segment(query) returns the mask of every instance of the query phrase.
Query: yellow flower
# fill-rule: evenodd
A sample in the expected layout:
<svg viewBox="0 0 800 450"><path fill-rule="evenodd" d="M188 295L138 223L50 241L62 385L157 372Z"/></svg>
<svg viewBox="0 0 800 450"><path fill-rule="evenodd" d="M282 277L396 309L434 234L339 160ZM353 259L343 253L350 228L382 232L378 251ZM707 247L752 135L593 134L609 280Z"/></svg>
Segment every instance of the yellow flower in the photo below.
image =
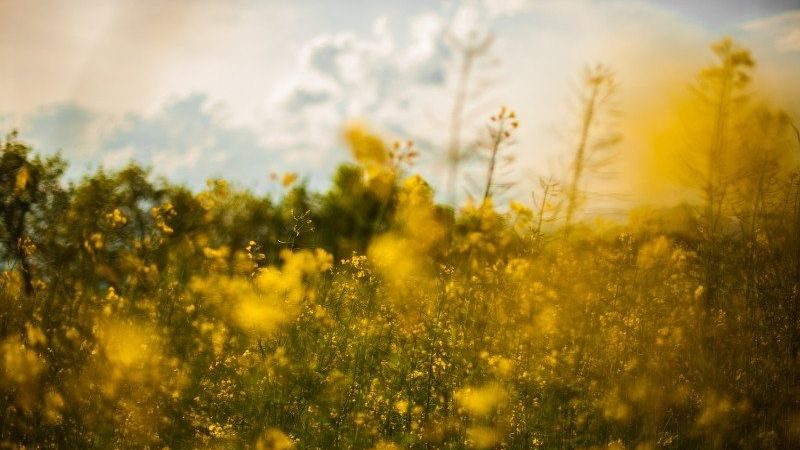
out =
<svg viewBox="0 0 800 450"><path fill-rule="evenodd" d="M303 300L311 293L306 286L307 278L328 270L332 265L332 256L320 248L314 251L305 250L294 252L287 250L281 251L281 258L284 262L282 267L265 267L257 271L253 280L242 277L227 277L217 276L193 279L190 285L191 291L204 296L212 303L222 307L235 321L244 330L260 335L272 333L281 325L292 320L298 316L301 310Z"/></svg>
<svg viewBox="0 0 800 450"><path fill-rule="evenodd" d="M128 323L120 321L113 321L102 329L99 333L107 359L113 365L122 369L129 368L141 363L152 356L156 350L153 332L140 324Z"/></svg>
<svg viewBox="0 0 800 450"><path fill-rule="evenodd" d="M295 183L295 182L298 178L298 177L297 173L292 172L288 172L284 174L282 178L281 183L284 187L288 187Z"/></svg>
<svg viewBox="0 0 800 450"><path fill-rule="evenodd" d="M454 397L461 408L470 414L476 416L485 416L493 412L504 403L507 397L507 393L503 387L495 383L491 383L480 387L467 386L458 390L454 393Z"/></svg>
<svg viewBox="0 0 800 450"><path fill-rule="evenodd" d="M398 400L394 405L394 409L400 414L404 414L408 412L409 404L410 403L406 400Z"/></svg>
<svg viewBox="0 0 800 450"><path fill-rule="evenodd" d="M392 442L381 440L371 449L374 450L399 450L402 448L396 444Z"/></svg>
<svg viewBox="0 0 800 450"><path fill-rule="evenodd" d="M106 214L105 217L107 221L113 228L117 228L123 226L127 223L128 219L119 209L115 208L112 212Z"/></svg>
<svg viewBox="0 0 800 450"><path fill-rule="evenodd" d="M92 233L88 239L84 241L84 248L90 253L94 253L95 250L99 250L103 248L104 244L103 235L100 233Z"/></svg>
<svg viewBox="0 0 800 450"><path fill-rule="evenodd" d="M45 367L45 362L38 354L20 341L15 335L6 339L0 347L0 352L2 359L3 378L13 384L22 385L38 380L39 375Z"/></svg>
<svg viewBox="0 0 800 450"><path fill-rule="evenodd" d="M475 427L471 427L467 429L467 437L471 445L476 448L487 448L494 447L500 441L501 437L499 432L493 428L482 426L477 426Z"/></svg>
<svg viewBox="0 0 800 450"><path fill-rule="evenodd" d="M230 252L228 247L224 246L216 249L209 247L204 247L202 251L205 258L215 260L221 260L227 258Z"/></svg>
<svg viewBox="0 0 800 450"><path fill-rule="evenodd" d="M356 161L365 166L376 165L386 165L389 161L389 152L387 147L379 137L369 131L363 123L354 122L346 126L344 136Z"/></svg>
<svg viewBox="0 0 800 450"><path fill-rule="evenodd" d="M168 235L174 232L173 228L166 223L167 219L175 217L177 213L171 203L165 203L159 206L151 208L151 215L154 220L156 227L164 234Z"/></svg>
<svg viewBox="0 0 800 450"><path fill-rule="evenodd" d="M25 324L27 339L29 344L33 346L39 344L46 345L47 341L46 337L40 328L36 327L29 323Z"/></svg>
<svg viewBox="0 0 800 450"><path fill-rule="evenodd" d="M56 391L51 390L45 394L44 403L44 417L46 422L50 424L59 424L62 419L61 411L63 410L65 403L63 397Z"/></svg>
<svg viewBox="0 0 800 450"><path fill-rule="evenodd" d="M261 435L257 441L255 446L256 450L288 450L295 447L295 443L285 434L281 431L275 428L271 428Z"/></svg>
<svg viewBox="0 0 800 450"><path fill-rule="evenodd" d="M18 171L15 178L15 193L19 193L25 189L30 178L30 174L29 170L27 166L22 166Z"/></svg>

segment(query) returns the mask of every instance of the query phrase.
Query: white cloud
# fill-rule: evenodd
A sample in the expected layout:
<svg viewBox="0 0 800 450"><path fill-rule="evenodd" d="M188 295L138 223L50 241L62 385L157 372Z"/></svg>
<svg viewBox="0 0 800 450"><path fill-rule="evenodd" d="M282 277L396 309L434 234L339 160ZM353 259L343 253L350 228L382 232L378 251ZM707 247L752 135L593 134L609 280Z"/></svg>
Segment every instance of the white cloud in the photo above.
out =
<svg viewBox="0 0 800 450"><path fill-rule="evenodd" d="M764 36L772 41L775 48L780 51L785 52L791 52L800 51L800 10L793 10L784 13L747 22L741 25L740 29L759 35Z"/></svg>
<svg viewBox="0 0 800 450"><path fill-rule="evenodd" d="M467 141L496 108L505 103L517 109L524 122L515 151L519 157L516 178L523 180L519 194L527 197L532 172L548 172L548 161L564 152L564 143L553 138L552 126L572 120L565 105L569 99L569 85L585 64L601 61L614 65L630 97L647 96L680 78L690 80L694 68L703 63L708 36L679 17L660 8L630 1L603 3L580 0L521 2L463 1L453 8L425 12L409 19L406 41L390 34L386 19L377 19L371 34L335 33L318 36L305 46L293 83L287 84L271 102L266 138L276 147L290 149L293 155L313 161L335 151L341 125L349 118L360 117L400 138L413 138L423 147L422 171L437 184L441 167L441 151L446 142L459 56L449 42L451 34L465 39L472 34L497 34L498 39L492 56L476 66L470 92L484 91L482 97L471 97L463 135ZM503 20L503 28L497 28L496 20ZM495 56L503 57L498 66ZM339 150L339 159L347 154ZM488 90L478 86L487 83Z"/></svg>
<svg viewBox="0 0 800 450"><path fill-rule="evenodd" d="M136 152L136 149L131 145L127 145L121 148L109 150L101 159L103 166L107 168L117 168L122 166L133 159Z"/></svg>
<svg viewBox="0 0 800 450"><path fill-rule="evenodd" d="M800 26L799 26L787 32L776 40L776 46L779 50L786 51L800 51Z"/></svg>
<svg viewBox="0 0 800 450"><path fill-rule="evenodd" d="M773 29L776 27L780 27L797 25L800 21L800 10L795 10L768 17L753 20L742 24L741 28L748 30L766 30Z"/></svg>
<svg viewBox="0 0 800 450"><path fill-rule="evenodd" d="M289 157L293 152L284 152L285 147L273 147L251 128L230 124L224 117L224 112L204 95L197 94L171 99L152 113L130 112L118 116L68 103L42 109L21 121L19 125L22 138L44 154L61 150L70 163L68 177L74 179L86 171L96 169L101 165L115 169L132 160L153 169L155 173L172 177L176 181L187 183L193 187L202 187L207 178L221 176L229 177L252 188L263 188L267 183L267 168L275 164L282 164L289 170L301 171L307 161L292 161ZM93 131L108 123L114 123L114 127L106 127L101 134Z"/></svg>
<svg viewBox="0 0 800 450"><path fill-rule="evenodd" d="M325 34L315 37L303 48L293 80L280 86L263 109L270 112L265 119L265 139L272 144L291 151L289 158L303 159L312 163L331 159L340 161L347 158L347 153L341 150L339 136L341 128L348 119L364 118L381 129L392 131L399 136L407 137L416 124L430 128L430 121L424 117L422 111L430 106L438 107L446 93L447 75L453 61L451 49L445 44L446 22L439 13L427 12L411 19L407 25L408 39L401 43L390 31L388 20L382 16L374 20L371 33L364 35L348 32Z"/></svg>
<svg viewBox="0 0 800 450"><path fill-rule="evenodd" d="M528 0L483 0L484 4L492 17L495 17L505 15L511 15L526 11L530 6Z"/></svg>
<svg viewBox="0 0 800 450"><path fill-rule="evenodd" d="M413 67L428 62L439 53L442 45L440 39L446 26L444 19L440 15L433 12L427 12L411 19L409 26L411 37L411 42L407 50L404 58L405 64Z"/></svg>
<svg viewBox="0 0 800 450"><path fill-rule="evenodd" d="M166 149L155 152L152 156L151 161L154 167L161 173L172 177L178 169L194 169L204 151L204 146L199 145L185 149L178 148L174 149Z"/></svg>
<svg viewBox="0 0 800 450"><path fill-rule="evenodd" d="M227 176L256 186L269 170L294 170L309 175L313 186L324 186L335 164L349 158L340 141L341 126L349 118L364 118L391 137L415 139L425 152L419 167L436 184L438 153L445 143L459 57L447 37L494 33L497 37L490 56L476 66L469 92L484 92L469 103L465 133L480 129L484 119L503 103L517 109L522 121L516 152L520 196L527 198L535 173L549 172L551 160L563 159L565 144L553 137L552 127L569 121L570 84L585 63L604 62L614 66L622 83L623 107L633 118L647 113L650 100L687 81L708 59L707 45L715 36L667 9L636 0L467 0L437 3L435 7L389 16L369 16L351 4L338 7L350 21L311 17L310 10L271 2L238 4L170 2L160 17L161 2L111 3L87 0L98 8L71 8L57 1L52 9L26 1L0 19L0 57L7 61L0 78L0 107L10 108L22 118L23 132L33 135L38 147L50 151L59 146L79 165L120 164L130 157L196 186L209 176ZM800 10L744 24L742 31L769 37L769 44L786 52L800 47ZM758 48L759 70L791 72L776 58L762 58ZM627 140L631 148L643 143ZM65 20L52 22L54 14Z"/></svg>

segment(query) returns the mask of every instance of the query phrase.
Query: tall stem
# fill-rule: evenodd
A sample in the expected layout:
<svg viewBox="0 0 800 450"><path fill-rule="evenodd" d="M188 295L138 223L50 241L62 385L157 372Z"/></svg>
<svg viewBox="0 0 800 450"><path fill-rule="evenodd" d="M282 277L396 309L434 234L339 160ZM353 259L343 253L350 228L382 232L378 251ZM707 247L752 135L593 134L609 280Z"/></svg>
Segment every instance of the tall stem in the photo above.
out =
<svg viewBox="0 0 800 450"><path fill-rule="evenodd" d="M599 83L593 83L591 94L584 111L579 142L575 152L575 158L573 164L573 172L567 198L568 202L566 214L566 222L569 227L571 223L575 212L577 208L580 182L585 166L586 150L592 123L594 119L596 102L599 89Z"/></svg>
<svg viewBox="0 0 800 450"><path fill-rule="evenodd" d="M491 154L487 176L487 180L484 191L483 199L483 203L485 203L491 195L491 189L493 182L494 172L495 172L497 156L499 152L500 145L502 142L504 130L504 124L501 122L495 134L491 149Z"/></svg>
<svg viewBox="0 0 800 450"><path fill-rule="evenodd" d="M473 52L465 52L459 73L455 99L451 113L450 136L448 147L448 170L449 168L447 183L448 194L451 202L455 202L456 198L456 194L459 164L462 157L461 150L461 132L463 121L463 113L466 97L468 82L472 67L474 58Z"/></svg>

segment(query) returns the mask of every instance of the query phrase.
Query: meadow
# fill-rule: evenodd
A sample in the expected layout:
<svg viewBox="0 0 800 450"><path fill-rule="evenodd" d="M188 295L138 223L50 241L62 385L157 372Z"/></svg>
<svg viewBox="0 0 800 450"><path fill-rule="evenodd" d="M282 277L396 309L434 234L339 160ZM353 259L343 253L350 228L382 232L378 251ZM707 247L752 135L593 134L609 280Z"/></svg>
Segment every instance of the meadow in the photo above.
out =
<svg viewBox="0 0 800 450"><path fill-rule="evenodd" d="M588 68L569 170L560 179L543 179L529 202L504 199L499 169L522 122L505 106L489 117L480 151L485 179L468 200L457 206L436 202L433 187L415 172L417 150L411 142L390 143L364 125L348 125L343 133L354 160L338 168L327 192L312 192L292 172L279 177L281 195L258 195L218 178L198 192L160 177L133 163L119 170L97 170L72 183L64 180L66 162L58 156L41 156L13 132L0 145L0 448L254 448L258 449L543 448L798 448L800 442L800 137L788 114L748 99L754 62L748 51L725 39L712 47L714 60L691 82L698 97L698 148L673 148L692 195L677 204L634 207L619 221L584 213L591 204L591 174L606 166L619 137L601 117L616 88L612 72L602 67Z"/></svg>

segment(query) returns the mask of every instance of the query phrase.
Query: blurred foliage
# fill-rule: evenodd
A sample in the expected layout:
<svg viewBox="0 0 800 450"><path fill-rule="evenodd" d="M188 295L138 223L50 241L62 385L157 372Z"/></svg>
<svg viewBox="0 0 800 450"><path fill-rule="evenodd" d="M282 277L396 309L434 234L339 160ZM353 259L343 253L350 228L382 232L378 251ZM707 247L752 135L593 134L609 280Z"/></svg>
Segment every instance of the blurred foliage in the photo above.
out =
<svg viewBox="0 0 800 450"><path fill-rule="evenodd" d="M154 177L135 164L114 172L99 170L70 185L61 180L65 165L60 158L41 159L13 133L2 143L0 189L0 448L517 448L788 448L800 446L800 183L791 124L786 115L757 106L725 137L725 151L740 156L699 190L713 193L711 215L701 201L670 208L633 209L625 222L559 220L553 185L545 181L534 208L513 201L504 212L493 207L489 180L484 201L453 208L437 204L426 180L410 173L414 143L388 144L359 124L344 132L358 164L340 166L327 193L311 193L293 172L282 176L283 196L261 196L216 179L199 193Z"/></svg>

